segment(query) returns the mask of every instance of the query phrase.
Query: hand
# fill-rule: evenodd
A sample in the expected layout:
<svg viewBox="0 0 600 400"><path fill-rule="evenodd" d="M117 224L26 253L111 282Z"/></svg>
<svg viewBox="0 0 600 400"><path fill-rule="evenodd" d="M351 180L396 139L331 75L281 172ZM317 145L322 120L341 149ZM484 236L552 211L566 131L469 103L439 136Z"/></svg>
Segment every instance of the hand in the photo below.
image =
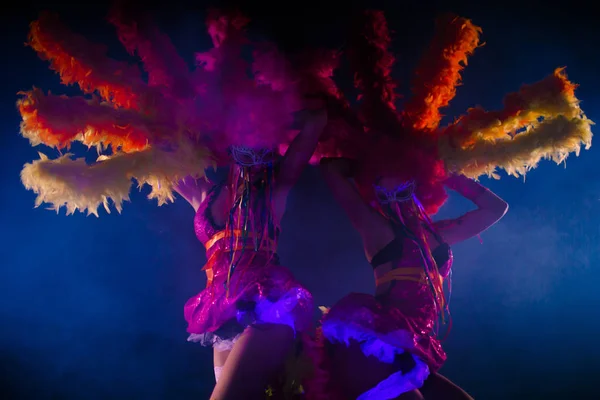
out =
<svg viewBox="0 0 600 400"><path fill-rule="evenodd" d="M458 193L471 200L475 199L477 197L488 190L483 186L477 182L461 174L452 174L444 181L444 185L450 189Z"/></svg>

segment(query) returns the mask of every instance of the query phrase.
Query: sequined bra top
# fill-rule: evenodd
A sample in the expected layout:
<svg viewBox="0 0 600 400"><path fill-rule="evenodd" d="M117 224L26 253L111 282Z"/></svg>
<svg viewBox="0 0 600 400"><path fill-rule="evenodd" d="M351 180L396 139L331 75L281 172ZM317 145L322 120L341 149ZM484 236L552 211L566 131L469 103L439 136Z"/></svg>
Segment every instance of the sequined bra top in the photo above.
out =
<svg viewBox="0 0 600 400"><path fill-rule="evenodd" d="M442 237L426 225L424 227L435 237L439 245L430 253L436 264L435 270L430 270L428 274L426 269L418 265L423 265L423 257L421 253L421 249L410 239L410 235L402 225L391 224L396 237L374 255L370 263L374 269L382 265L393 262L394 264L391 270L384 275L376 278L376 282L377 286L390 283L394 286L395 281L413 281L428 285L435 281L435 291L443 290L442 286L443 279L447 277L450 273L453 261L453 257L451 249L449 245L443 241Z"/></svg>
<svg viewBox="0 0 600 400"><path fill-rule="evenodd" d="M397 261L406 256L405 251L407 250L411 253L415 253L415 257L419 257L418 253L418 249L414 244L407 249L405 245L410 242L404 233L402 227L393 225L395 238L374 255L370 263L373 268L380 266L389 262ZM425 229L431 232L439 244L431 253L438 267L441 276L446 277L451 269L453 258L452 252L450 246L444 242L440 235L425 226Z"/></svg>

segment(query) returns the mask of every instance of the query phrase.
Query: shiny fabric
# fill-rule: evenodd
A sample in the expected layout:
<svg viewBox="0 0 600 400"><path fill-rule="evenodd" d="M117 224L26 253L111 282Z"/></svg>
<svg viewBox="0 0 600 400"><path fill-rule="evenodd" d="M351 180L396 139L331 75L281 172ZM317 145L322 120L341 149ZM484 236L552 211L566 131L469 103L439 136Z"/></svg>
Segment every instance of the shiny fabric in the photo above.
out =
<svg viewBox="0 0 600 400"><path fill-rule="evenodd" d="M397 399L401 394L416 390L422 387L424 382L429 376L429 368L424 362L417 357L413 355L415 362L415 367L411 370L404 374L400 371L392 374L386 379L382 381L375 387L359 396L356 400L378 400Z"/></svg>
<svg viewBox="0 0 600 400"><path fill-rule="evenodd" d="M214 346L219 350L228 350L247 326L262 323L276 323L289 325L297 332L310 328L313 312L313 305L311 293L296 281L289 270L279 265L277 255L251 249L244 251L239 259L239 251L236 256L236 266L228 286L226 286L231 254L227 250L231 248L231 240L225 238L216 242L207 252L207 259L212 259L213 271L213 281L201 292L188 300L184 307L184 313L190 335L188 340ZM226 227L215 224L209 209L222 188L218 185L207 197L198 209L194 221L196 235L204 245L217 233Z"/></svg>
<svg viewBox="0 0 600 400"><path fill-rule="evenodd" d="M382 293L376 297L368 294L352 293L339 300L323 317L322 328L325 338L331 342L340 342L348 344L351 339L358 341L364 354L368 356L374 356L386 363L392 363L397 355L407 351L412 354L417 364L416 369L407 374L416 377L426 378L429 372L436 372L446 360L446 355L439 340L432 334L434 324L438 317L431 289L420 282L403 280L393 282L386 291L379 288ZM400 268L418 265L422 265L418 248L410 240L404 240L404 252L402 259L395 262L394 268ZM446 277L451 268L452 258L450 256L446 264L439 266L440 273ZM370 390L370 398L377 398ZM426 372L423 367L429 367ZM382 387L387 386L383 381ZM411 387L408 382L406 388ZM378 397L384 399L388 397Z"/></svg>

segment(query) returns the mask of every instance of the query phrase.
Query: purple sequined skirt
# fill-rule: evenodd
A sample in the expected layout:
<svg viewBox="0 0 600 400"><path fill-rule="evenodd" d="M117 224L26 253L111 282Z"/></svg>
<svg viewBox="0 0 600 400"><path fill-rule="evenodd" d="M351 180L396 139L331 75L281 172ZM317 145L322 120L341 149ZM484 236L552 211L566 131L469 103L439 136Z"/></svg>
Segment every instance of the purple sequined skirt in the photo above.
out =
<svg viewBox="0 0 600 400"><path fill-rule="evenodd" d="M417 356L425 362L433 372L437 371L446 360L446 355L439 340L430 334L436 317L435 308L431 300L431 296L426 290L420 291L400 302L388 300L384 298L380 299L368 294L352 293L343 298L332 307L323 318L322 323L323 334L329 341L346 342L351 338L363 343L363 352L373 355L385 362L390 362L398 351L407 351ZM397 282L398 286L405 285L417 285L413 283Z"/></svg>
<svg viewBox="0 0 600 400"><path fill-rule="evenodd" d="M184 307L184 315L188 323L189 341L199 342L205 345L212 345L218 350L229 350L246 327L260 323L272 323L289 325L296 332L301 332L310 328L313 316L313 302L311 293L299 283L288 269L279 265L276 258L259 253L249 252L236 262L236 267L227 285L229 262L228 253L223 253L215 260L213 270L214 275L213 280L203 291L188 300Z"/></svg>
<svg viewBox="0 0 600 400"><path fill-rule="evenodd" d="M350 340L358 342L365 357L373 356L385 363L393 363L397 356L407 352L411 354L416 366L409 373L396 372L373 388L359 397L359 400L395 398L401 394L421 387L431 372L437 371L446 360L446 355L438 339L430 334L435 316L435 309L429 293L413 283L397 282L399 290L403 286L412 293L405 293L405 300L395 301L385 297L380 299L368 294L352 293L343 298L327 311L322 321L323 334L327 341L349 344Z"/></svg>

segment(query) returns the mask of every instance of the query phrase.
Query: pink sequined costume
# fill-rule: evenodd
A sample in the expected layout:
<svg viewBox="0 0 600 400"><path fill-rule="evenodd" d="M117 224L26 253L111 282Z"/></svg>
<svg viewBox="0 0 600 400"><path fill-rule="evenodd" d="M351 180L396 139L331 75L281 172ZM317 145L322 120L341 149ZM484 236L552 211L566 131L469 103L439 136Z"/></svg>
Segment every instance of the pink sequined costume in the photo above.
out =
<svg viewBox="0 0 600 400"><path fill-rule="evenodd" d="M446 126L442 126L441 108L447 107L454 96L468 58L479 45L480 28L467 19L452 15L442 16L438 21L433 39L418 65L410 85L412 95L404 100L402 109L397 108L397 83L391 76L396 57L389 51L391 40L385 17L381 11L367 11L358 18L350 34L346 51L356 87L360 92L357 113L364 129L340 139L337 146L343 158L353 161L352 171L335 172L342 181L352 178L360 197L392 223L397 238L372 259L373 268L384 264L393 268L382 277L377 273L377 297L364 294L350 294L333 306L323 318L322 333L329 342L358 341L365 356L373 355L384 363L405 362L408 354L415 367L393 374L360 396L359 400L396 398L401 394L421 387L429 372L436 372L447 358L433 328L439 316L444 320L448 312L444 283L449 275L452 259L449 247L439 236L436 247L421 235L424 228L436 239L438 235L428 216L434 215L447 199L443 184L451 173L475 179L483 175L498 177L495 170L502 167L509 175L522 176L544 157L559 162L569 154L591 146L591 123L582 112L574 95L575 84L568 81L561 68L545 79L506 96L503 110L487 111L475 106ZM387 203L383 202L375 186L381 178L395 178L412 186L410 196L402 199L401 191L386 193ZM389 204L410 200L419 207L406 217L426 223L424 227L407 230L405 218L397 210L386 210ZM390 284L391 290L383 291Z"/></svg>
<svg viewBox="0 0 600 400"><path fill-rule="evenodd" d="M253 233L244 240L242 232L234 231L232 236L225 226L217 226L211 214L210 207L223 187L217 184L203 202L196 214L194 221L195 231L198 238L206 247L208 262L205 268L208 278L207 287L197 295L188 300L184 308L185 317L188 323L189 340L207 345L212 345L220 351L231 349L234 343L247 326L259 323L273 323L289 325L296 332L304 331L311 326L313 311L312 297L309 291L296 281L289 270L279 265L277 254L267 248L256 250ZM236 249L234 263L235 265L228 284L228 276L231 264L232 249ZM276 228L271 227L268 241L275 240L278 233ZM235 212L232 216L233 227L237 225L239 214ZM257 189L255 196L259 196L262 189Z"/></svg>
<svg viewBox="0 0 600 400"><path fill-rule="evenodd" d="M348 343L352 339L358 341L365 356L373 356L386 363L394 363L399 355L408 353L412 356L415 366L408 373L396 372L370 391L362 395L359 399L393 398L400 394L421 387L430 372L436 372L446 360L446 355L439 340L434 334L434 327L439 315L437 305L428 282L420 248L400 227L395 227L396 238L380 251L371 262L373 268L392 261L392 270L376 281L378 286L390 284L389 289L377 296L358 293L352 293L344 297L328 310L322 321L322 331L328 341ZM453 258L450 248L438 237L440 244L433 252L433 257L438 265L439 276L446 278L450 272ZM386 393L391 393L389 397L384 397Z"/></svg>

